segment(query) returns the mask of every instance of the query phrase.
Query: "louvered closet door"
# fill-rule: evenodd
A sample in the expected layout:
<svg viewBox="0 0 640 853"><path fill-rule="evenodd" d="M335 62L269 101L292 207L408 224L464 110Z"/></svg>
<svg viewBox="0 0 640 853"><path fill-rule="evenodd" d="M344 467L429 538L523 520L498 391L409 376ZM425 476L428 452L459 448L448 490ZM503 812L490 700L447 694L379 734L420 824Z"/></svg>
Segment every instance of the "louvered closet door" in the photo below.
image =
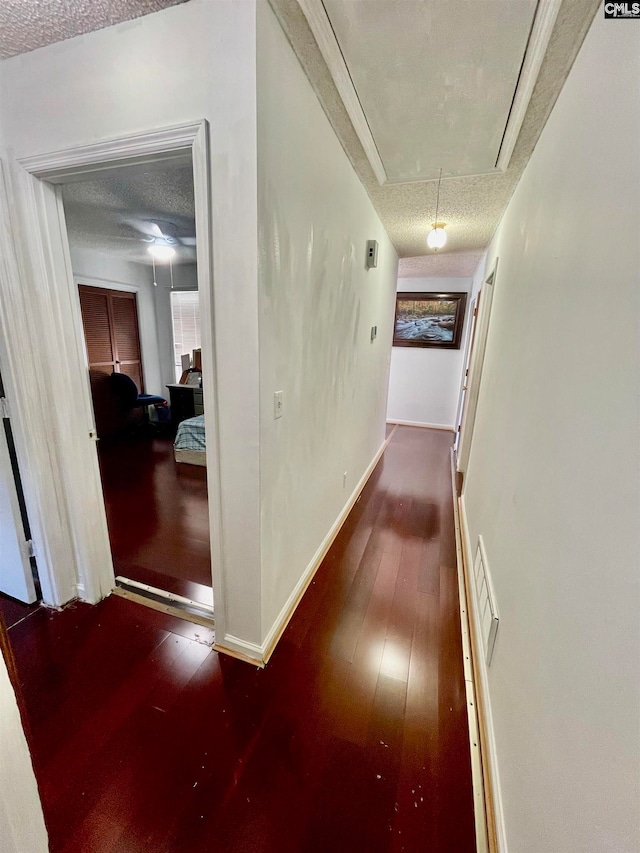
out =
<svg viewBox="0 0 640 853"><path fill-rule="evenodd" d="M138 329L138 320L135 294L79 285L80 302L88 360L96 428L99 436L104 437L116 431L123 423L123 416L112 393L109 377L113 371L126 373L135 381L139 391L143 392L142 367Z"/></svg>
<svg viewBox="0 0 640 853"><path fill-rule="evenodd" d="M137 306L135 294L113 292L111 297L112 311L112 320L117 368L117 372L125 373L133 379L137 386L140 393L144 393L140 344L139 340Z"/></svg>
<svg viewBox="0 0 640 853"><path fill-rule="evenodd" d="M109 292L95 288L84 286L79 286L80 301L87 353L96 427L99 436L103 437L116 430L119 418L114 410L114 404L109 377L116 367L110 317Z"/></svg>

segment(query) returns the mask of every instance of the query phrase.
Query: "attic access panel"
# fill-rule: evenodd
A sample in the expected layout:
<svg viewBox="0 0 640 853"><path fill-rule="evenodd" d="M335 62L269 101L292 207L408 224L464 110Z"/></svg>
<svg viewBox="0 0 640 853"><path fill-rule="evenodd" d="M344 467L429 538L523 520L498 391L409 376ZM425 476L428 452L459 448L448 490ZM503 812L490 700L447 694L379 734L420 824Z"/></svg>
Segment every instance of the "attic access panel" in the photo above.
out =
<svg viewBox="0 0 640 853"><path fill-rule="evenodd" d="M399 3L380 0L322 0L389 181L398 182L436 179L441 166L445 176L476 175L495 170L538 4L535 0L403 0Z"/></svg>

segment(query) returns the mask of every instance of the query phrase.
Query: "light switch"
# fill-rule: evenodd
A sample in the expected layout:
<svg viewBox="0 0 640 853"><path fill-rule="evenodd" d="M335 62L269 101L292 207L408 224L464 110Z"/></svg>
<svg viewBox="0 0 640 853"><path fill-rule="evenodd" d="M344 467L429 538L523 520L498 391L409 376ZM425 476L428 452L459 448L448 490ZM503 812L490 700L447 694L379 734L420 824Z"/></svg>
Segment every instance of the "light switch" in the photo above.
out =
<svg viewBox="0 0 640 853"><path fill-rule="evenodd" d="M283 391L278 391L274 393L274 419L282 418L283 410Z"/></svg>

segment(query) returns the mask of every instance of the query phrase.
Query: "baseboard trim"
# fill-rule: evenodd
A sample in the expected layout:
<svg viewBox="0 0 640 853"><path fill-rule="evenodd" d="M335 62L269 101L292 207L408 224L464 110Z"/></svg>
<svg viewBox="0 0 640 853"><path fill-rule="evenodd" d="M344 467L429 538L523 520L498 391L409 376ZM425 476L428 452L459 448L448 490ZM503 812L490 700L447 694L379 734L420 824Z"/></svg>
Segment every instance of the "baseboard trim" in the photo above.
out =
<svg viewBox="0 0 640 853"><path fill-rule="evenodd" d="M333 525L330 529L281 611L264 642L265 654L263 659L266 664L276 648L277 644L320 565L330 548L356 502L393 436L395 431L395 427L379 448Z"/></svg>
<svg viewBox="0 0 640 853"><path fill-rule="evenodd" d="M246 642L236 637L228 635L215 645L214 649L263 668L268 662L309 585L370 477L394 434L394 428L382 444L316 552L289 597L261 645Z"/></svg>
<svg viewBox="0 0 640 853"><path fill-rule="evenodd" d="M469 634L471 649L471 658L475 689L483 785L484 809L486 820L487 840L489 853L507 853L507 846L497 760L497 756L488 684L488 672L482 645L480 619L477 611L475 595L472 590L471 580L471 568L473 564L473 551L470 540L463 494L458 500L459 535L461 544L465 594L469 623Z"/></svg>
<svg viewBox="0 0 640 853"><path fill-rule="evenodd" d="M452 425L448 425L432 423L417 422L404 420L391 419L387 419L387 423L396 425L441 430L454 432L454 428Z"/></svg>
<svg viewBox="0 0 640 853"><path fill-rule="evenodd" d="M244 641L231 635L225 635L223 642L220 643L216 642L213 647L214 650L234 658L261 668L265 667L264 655L262 646Z"/></svg>
<svg viewBox="0 0 640 853"><path fill-rule="evenodd" d="M451 447L450 456L456 554L456 564L458 580L459 607L462 643L463 664L469 737L476 847L477 853L489 853L484 785L479 732L478 709L470 635L469 610L467 603L464 563L456 488L455 450Z"/></svg>

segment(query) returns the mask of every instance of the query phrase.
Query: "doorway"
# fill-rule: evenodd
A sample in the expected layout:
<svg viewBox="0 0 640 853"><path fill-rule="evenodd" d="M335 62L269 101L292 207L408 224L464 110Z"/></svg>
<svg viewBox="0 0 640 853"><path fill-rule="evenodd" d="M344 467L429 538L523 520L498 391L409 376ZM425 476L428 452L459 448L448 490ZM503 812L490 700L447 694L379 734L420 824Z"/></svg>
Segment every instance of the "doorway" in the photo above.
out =
<svg viewBox="0 0 640 853"><path fill-rule="evenodd" d="M19 311L6 331L9 369L19 431L19 460L27 475L28 487L25 491L35 544L44 603L58 606L77 597L94 604L114 589L115 578L100 471L98 447L77 284L74 280L61 188L74 183L147 169L187 166L193 171L195 224L204 238L195 246L202 326L202 385L209 451L206 466L212 571L218 593L218 630L224 635L223 561L216 369L213 348L213 288L211 239L210 184L207 123L202 121L17 160L9 195L16 190L28 214L21 222L34 288L29 298L37 299L36 324L33 328ZM2 300L22 300L20 258L16 255L9 231L4 232L6 278ZM36 338L42 371L26 371L20 366L29 362L27 341ZM9 206L0 192L0 211L4 222L10 223ZM50 412L44 424L38 412ZM33 431L25 428L28 423L37 424Z"/></svg>
<svg viewBox="0 0 640 853"><path fill-rule="evenodd" d="M213 602L202 381L202 357L199 303L193 172L190 162L112 170L61 186L60 190L83 334L85 370L89 380L103 495L114 570L118 589L199 612L211 613ZM185 297L191 306L188 323L176 316L174 296ZM190 447L201 437L202 452L183 458L184 430L190 430ZM176 376L176 359L182 367Z"/></svg>

